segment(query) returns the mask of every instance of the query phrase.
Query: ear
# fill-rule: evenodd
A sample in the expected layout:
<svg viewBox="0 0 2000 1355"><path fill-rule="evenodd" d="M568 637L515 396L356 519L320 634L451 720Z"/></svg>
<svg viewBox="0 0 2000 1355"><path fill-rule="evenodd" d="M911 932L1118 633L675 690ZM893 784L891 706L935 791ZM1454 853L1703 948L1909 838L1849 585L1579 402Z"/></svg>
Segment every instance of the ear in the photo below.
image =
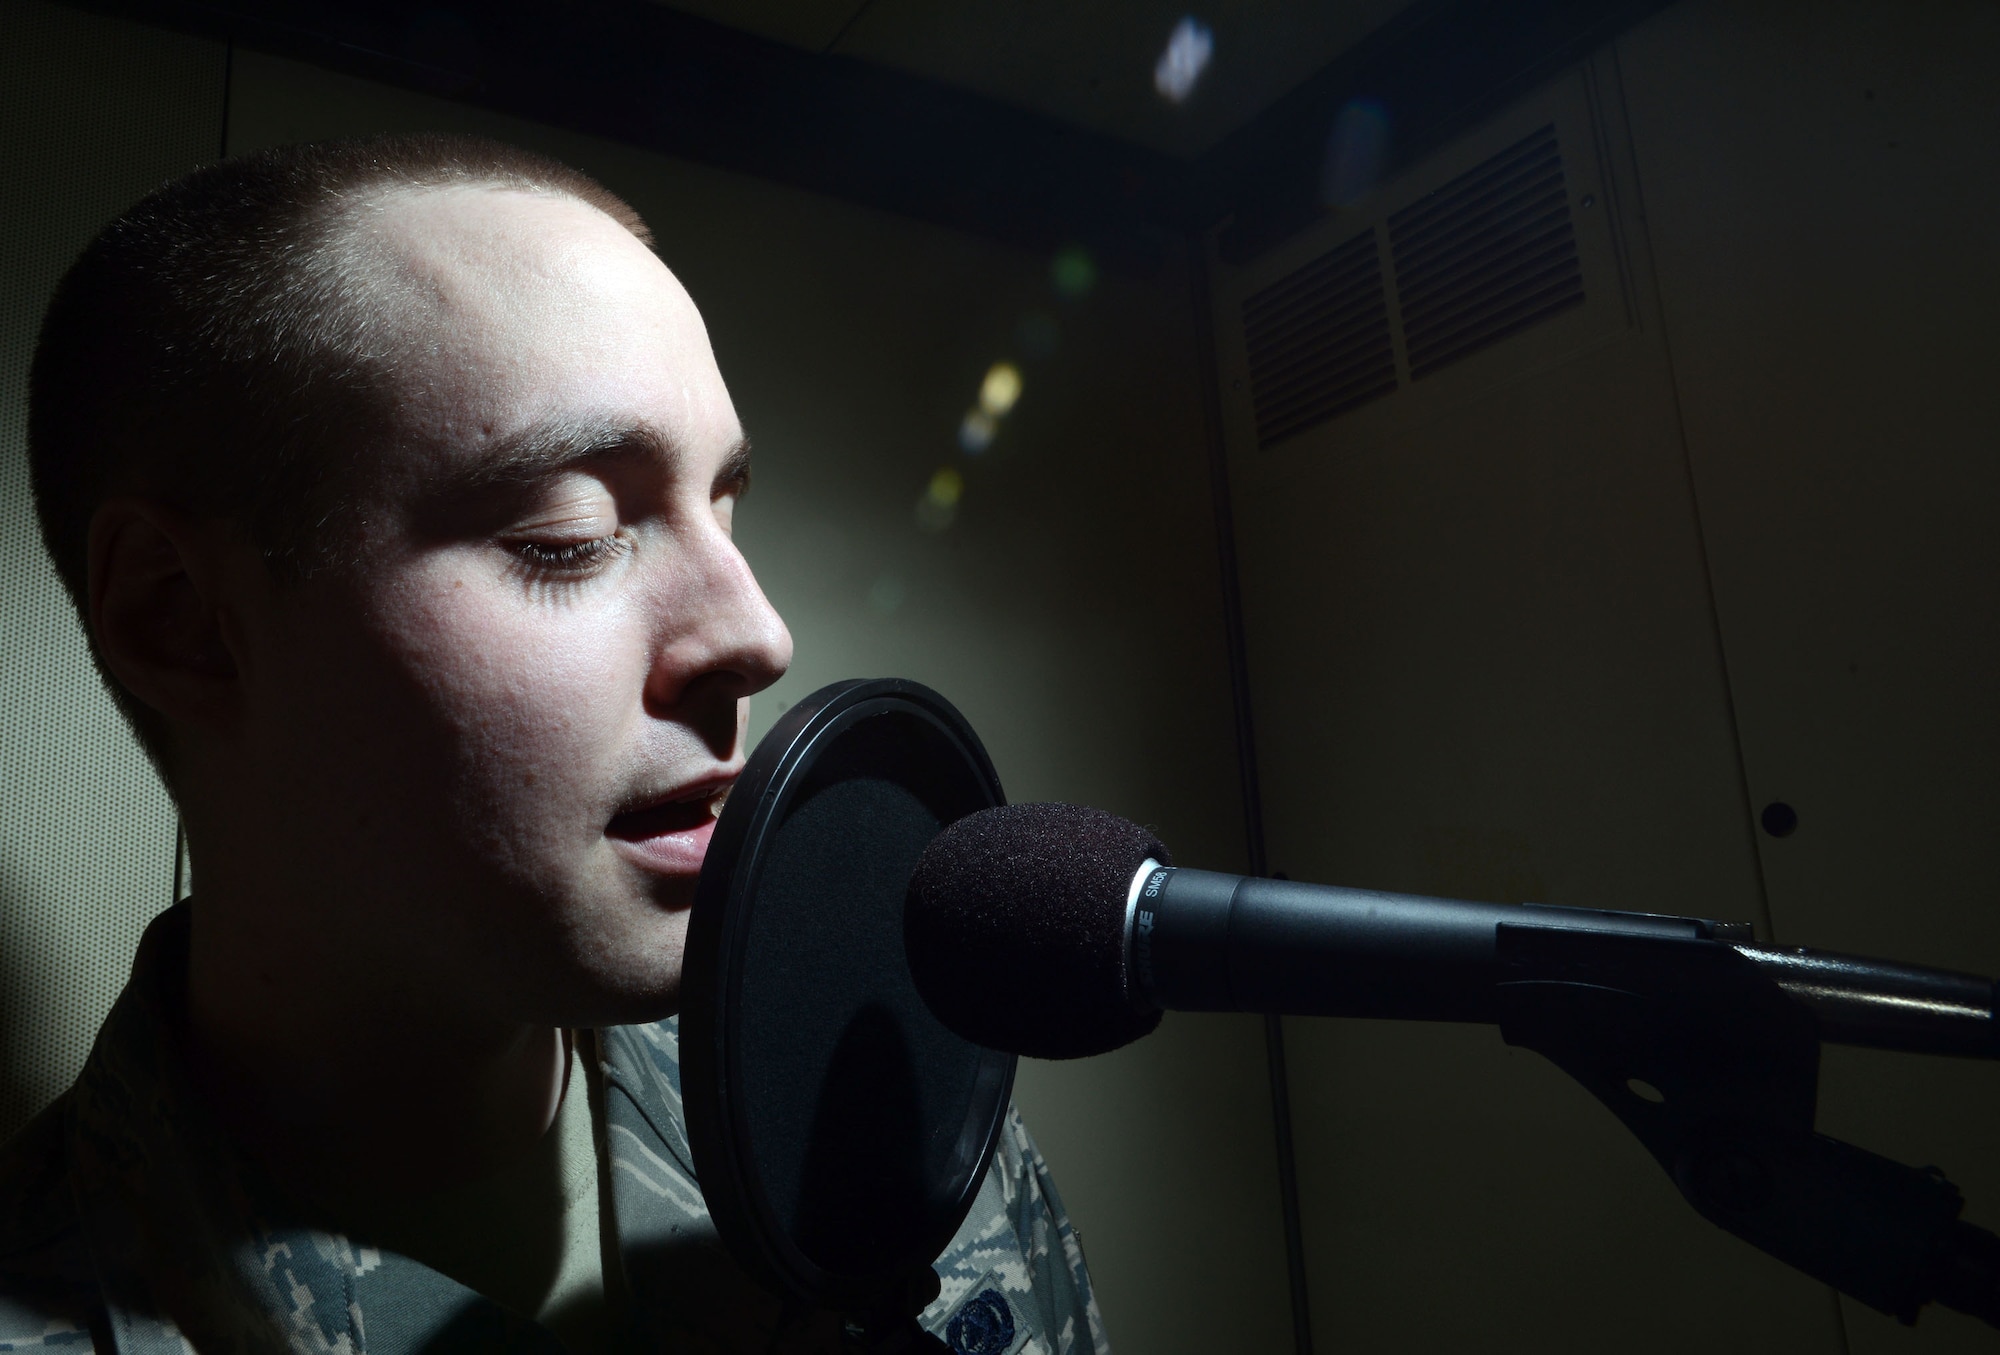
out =
<svg viewBox="0 0 2000 1355"><path fill-rule="evenodd" d="M227 642L225 574L214 524L199 523L164 505L140 498L122 497L106 500L94 513L88 536L88 601L92 631L107 668L140 701L174 722L212 727L229 721L239 699L238 663Z"/></svg>

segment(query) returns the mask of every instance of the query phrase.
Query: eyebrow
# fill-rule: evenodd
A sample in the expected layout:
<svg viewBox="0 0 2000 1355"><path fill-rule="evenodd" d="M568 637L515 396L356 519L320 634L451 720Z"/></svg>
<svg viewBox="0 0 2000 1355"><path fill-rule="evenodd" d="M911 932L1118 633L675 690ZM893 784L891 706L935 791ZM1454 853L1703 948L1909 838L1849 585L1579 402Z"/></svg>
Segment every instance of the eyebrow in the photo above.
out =
<svg viewBox="0 0 2000 1355"><path fill-rule="evenodd" d="M567 418L538 421L497 441L475 458L443 472L432 485L440 496L454 499L502 489L527 488L583 465L617 462L651 463L671 470L687 458L680 443L647 422L609 419ZM747 437L739 436L729 447L713 481L711 492L744 495L749 488L751 445Z"/></svg>

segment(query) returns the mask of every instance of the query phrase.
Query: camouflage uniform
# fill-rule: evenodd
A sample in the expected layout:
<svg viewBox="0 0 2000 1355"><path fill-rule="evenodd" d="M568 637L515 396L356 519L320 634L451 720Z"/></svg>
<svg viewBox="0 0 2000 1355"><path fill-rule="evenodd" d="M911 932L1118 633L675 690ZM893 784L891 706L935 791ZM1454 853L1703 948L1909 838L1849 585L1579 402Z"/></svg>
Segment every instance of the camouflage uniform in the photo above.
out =
<svg viewBox="0 0 2000 1355"><path fill-rule="evenodd" d="M460 1351L562 1354L552 1333L414 1260L296 1221L253 1166L229 1150L190 1091L175 1042L186 968L187 907L181 905L149 927L129 984L112 1011L75 1086L0 1151L0 1349L159 1355L283 1352L318 1355L440 1355ZM829 1315L797 1311L756 1288L720 1246L696 1182L681 1110L676 1023L596 1031L598 1122L611 1177L606 1282L629 1320L629 1349L702 1352L835 1350L841 1331ZM1109 1352L1080 1250L1041 1159L1017 1115L1011 1114L994 1164L965 1223L937 1264L943 1290L921 1321L963 1355L1105 1355Z"/></svg>

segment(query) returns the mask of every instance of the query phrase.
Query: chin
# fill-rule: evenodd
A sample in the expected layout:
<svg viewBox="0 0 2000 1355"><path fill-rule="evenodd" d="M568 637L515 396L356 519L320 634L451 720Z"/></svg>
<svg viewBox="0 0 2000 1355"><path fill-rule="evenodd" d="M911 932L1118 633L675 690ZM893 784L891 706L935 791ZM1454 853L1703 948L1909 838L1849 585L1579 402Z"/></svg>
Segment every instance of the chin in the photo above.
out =
<svg viewBox="0 0 2000 1355"><path fill-rule="evenodd" d="M668 920L670 926L639 928L620 943L600 943L574 963L570 1000L562 1003L563 1019L554 1023L575 1027L639 1024L661 1020L678 1012L680 1006L685 914Z"/></svg>
<svg viewBox="0 0 2000 1355"><path fill-rule="evenodd" d="M648 1023L676 1014L680 1006L682 967L689 912L697 877L635 879L629 873L585 879L583 886L520 898L521 926L509 931L501 966L514 982L499 981L496 991L510 994L508 1018L533 1024L579 1028Z"/></svg>

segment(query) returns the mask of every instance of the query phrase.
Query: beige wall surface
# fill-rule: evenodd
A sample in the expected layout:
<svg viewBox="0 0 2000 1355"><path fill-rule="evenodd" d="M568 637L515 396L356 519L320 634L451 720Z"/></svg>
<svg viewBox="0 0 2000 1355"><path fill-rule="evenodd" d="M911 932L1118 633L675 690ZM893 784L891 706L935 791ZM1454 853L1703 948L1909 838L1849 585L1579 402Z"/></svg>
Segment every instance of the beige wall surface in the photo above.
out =
<svg viewBox="0 0 2000 1355"><path fill-rule="evenodd" d="M1989 4L1901 7L1683 1L1286 253L1222 278L1219 335L1231 388L1231 450L1272 865L1297 877L1434 893L1749 918L1767 938L1986 972L1999 971L2000 627L1994 315L1999 314L2000 17ZM1492 1030L1288 1020L1315 1337L1325 1348L1876 1352L1992 1349L1992 1331L1933 1306L1914 1332L1847 1302L1701 1221L1608 1111L1536 1055L1506 1049ZM1580 309L1288 442L1256 449L1234 302L1532 128L1552 121L1560 135L1590 300ZM1912 1164L1939 1163L1966 1189L1974 1222L2000 1224L2000 1072L1993 1064L1827 1050L1819 1127ZM1801 827L1780 841L1755 826L1771 800L1796 806Z"/></svg>
<svg viewBox="0 0 2000 1355"><path fill-rule="evenodd" d="M70 1083L126 975L140 929L171 901L175 824L169 799L96 678L73 610L42 549L28 484L25 436L28 367L43 311L61 273L99 227L147 191L219 153L225 53L219 44L177 37L29 0L0 2L0 351L0 1140Z"/></svg>

